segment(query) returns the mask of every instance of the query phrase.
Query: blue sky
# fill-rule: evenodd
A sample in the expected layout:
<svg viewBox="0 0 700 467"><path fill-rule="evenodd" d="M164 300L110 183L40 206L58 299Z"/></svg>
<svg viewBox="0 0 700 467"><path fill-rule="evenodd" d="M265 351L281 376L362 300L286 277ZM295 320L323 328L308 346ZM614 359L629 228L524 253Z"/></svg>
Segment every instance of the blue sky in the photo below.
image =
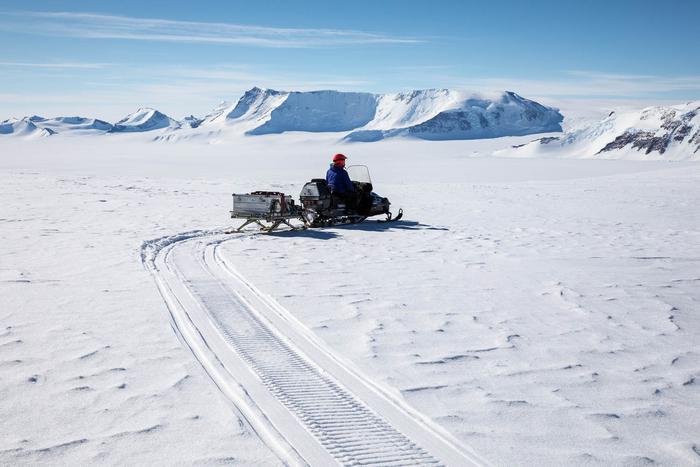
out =
<svg viewBox="0 0 700 467"><path fill-rule="evenodd" d="M28 115L83 115L115 120L141 106L153 106L177 118L190 113L202 116L222 100L236 100L242 92L254 86L291 90L329 89L391 92L417 88L456 88L484 92L508 89L551 104L564 99L631 99L647 101L682 101L700 99L700 26L700 2L693 0L644 1L430 1L273 1L269 2L203 1L145 1L95 2L58 0L0 4L0 118Z"/></svg>

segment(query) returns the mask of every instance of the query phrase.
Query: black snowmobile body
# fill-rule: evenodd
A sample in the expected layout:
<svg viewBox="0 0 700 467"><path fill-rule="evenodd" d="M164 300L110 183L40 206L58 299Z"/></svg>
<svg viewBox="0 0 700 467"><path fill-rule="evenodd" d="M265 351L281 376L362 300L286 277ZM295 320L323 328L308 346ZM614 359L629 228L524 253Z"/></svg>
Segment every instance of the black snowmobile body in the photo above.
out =
<svg viewBox="0 0 700 467"><path fill-rule="evenodd" d="M388 199L373 192L373 188L367 166L351 166L347 169L355 189L354 193L339 195L331 192L325 179L313 179L305 184L300 193L300 199L304 214L305 222L312 227L348 223L362 222L368 217L380 215L385 215L387 220L392 220L392 215L390 208L391 204ZM401 211L398 217L393 220L397 220L402 215Z"/></svg>

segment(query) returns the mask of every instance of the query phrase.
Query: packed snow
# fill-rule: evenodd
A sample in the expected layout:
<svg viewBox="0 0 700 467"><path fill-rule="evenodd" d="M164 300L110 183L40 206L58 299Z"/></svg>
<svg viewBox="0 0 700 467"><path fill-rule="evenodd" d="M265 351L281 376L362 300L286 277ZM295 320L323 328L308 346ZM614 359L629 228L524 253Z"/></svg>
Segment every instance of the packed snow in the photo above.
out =
<svg viewBox="0 0 700 467"><path fill-rule="evenodd" d="M273 189L297 196L304 182L324 174L331 154L341 151L349 157L348 163L369 165L376 191L405 211L404 220L391 224L370 223L297 232L231 235L221 252L250 283L271 296L334 351L494 465L690 465L699 464L700 293L700 166L689 162L487 157L495 152L530 142L531 136L465 141L428 141L400 138L369 144L338 144L343 133L315 134L297 132L244 137L214 145L198 140L156 145L137 134L107 135L116 144L104 145L99 138L0 139L0 255L0 315L0 413L5 429L0 441L0 464L207 464L274 465L282 462L259 438L235 406L230 405L171 328L168 311L140 256L142 243L159 237L236 225L228 216L231 193Z"/></svg>

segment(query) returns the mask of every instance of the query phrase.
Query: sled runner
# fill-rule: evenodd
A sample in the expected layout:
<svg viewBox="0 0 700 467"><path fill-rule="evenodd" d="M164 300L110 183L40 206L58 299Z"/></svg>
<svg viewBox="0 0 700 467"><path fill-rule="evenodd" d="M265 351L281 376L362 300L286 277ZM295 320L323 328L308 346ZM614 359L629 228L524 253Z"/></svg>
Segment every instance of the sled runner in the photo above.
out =
<svg viewBox="0 0 700 467"><path fill-rule="evenodd" d="M294 230L306 228L303 226L295 226L290 221L300 218L300 211L291 196L278 192L256 191L248 194L233 194L233 204L231 212L231 218L236 218L245 219L245 222L239 227L235 231L239 232L248 225L254 223L258 225L261 231L271 232L283 224L288 226Z"/></svg>

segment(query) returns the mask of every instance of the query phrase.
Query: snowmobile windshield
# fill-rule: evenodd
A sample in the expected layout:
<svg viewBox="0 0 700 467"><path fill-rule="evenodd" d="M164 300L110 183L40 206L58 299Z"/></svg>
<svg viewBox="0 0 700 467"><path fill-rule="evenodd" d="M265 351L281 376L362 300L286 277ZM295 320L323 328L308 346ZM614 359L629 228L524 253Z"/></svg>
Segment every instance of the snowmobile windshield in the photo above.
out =
<svg viewBox="0 0 700 467"><path fill-rule="evenodd" d="M351 181L371 184L371 180L368 168L363 165L354 165L352 166L348 166L346 169L350 177Z"/></svg>

